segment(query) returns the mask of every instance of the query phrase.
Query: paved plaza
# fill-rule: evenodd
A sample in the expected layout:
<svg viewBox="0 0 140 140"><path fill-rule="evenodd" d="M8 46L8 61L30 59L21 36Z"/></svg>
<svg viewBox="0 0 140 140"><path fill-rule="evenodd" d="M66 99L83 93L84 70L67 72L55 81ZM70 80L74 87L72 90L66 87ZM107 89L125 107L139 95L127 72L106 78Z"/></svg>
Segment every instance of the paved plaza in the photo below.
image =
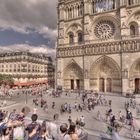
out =
<svg viewBox="0 0 140 140"><path fill-rule="evenodd" d="M110 106L96 106L94 110L90 111L89 111L86 109L81 112L78 112L74 109L73 109L75 102L80 103L82 103L81 96L79 96L76 93L72 93L70 96L66 96L64 92L61 97L57 97L55 98L51 96L49 95L51 94L43 95L43 99L45 99L46 100L48 104L48 108L47 112L44 111L40 106L40 104L37 108L37 114L39 115L39 119L43 120L45 119L49 120L53 120L53 117L55 113L59 114L58 120L54 121L57 123L64 123L64 122L68 123L68 117L71 116L73 121L75 122L78 117L79 119L82 115L85 117L85 121L86 125L84 127L89 134L89 140L99 140L101 139L101 135L103 135L103 137L107 137L110 138L110 136L106 134L108 124L104 121L105 119L105 114L107 109L108 111L109 107ZM7 100L7 103L11 103L11 105L9 105L6 107L1 107L5 110L11 111L12 109L16 108L17 110L18 111L22 109L23 107L28 106L30 109L31 113L29 113L28 116L32 113L35 107L35 106L32 101L32 100L37 97L33 96L29 96L28 94L28 100L26 105L25 102L26 96L24 95L20 95L20 96L13 99L11 99ZM107 95L104 97L108 100L112 100L112 108L113 112L117 117L118 112L121 110L124 115L126 114L124 107L124 103L129 99L124 97L119 96ZM122 138L122 140L132 139L130 133L129 126L126 126L121 129L120 133L119 133ZM66 102L72 106L72 110L71 114L68 113L60 114L60 108L62 104L66 103ZM136 128L137 130L140 129L140 123L139 116L136 115L136 111L135 109L131 109L132 113L133 111L134 118L137 118L136 123ZM97 118L97 112L100 111L101 113L101 118L99 121ZM55 102L55 107L53 110L52 107L52 102ZM137 100L136 98L138 105L140 103L140 99L138 97ZM76 98L77 96L79 97L77 98ZM90 96L92 95L87 95Z"/></svg>

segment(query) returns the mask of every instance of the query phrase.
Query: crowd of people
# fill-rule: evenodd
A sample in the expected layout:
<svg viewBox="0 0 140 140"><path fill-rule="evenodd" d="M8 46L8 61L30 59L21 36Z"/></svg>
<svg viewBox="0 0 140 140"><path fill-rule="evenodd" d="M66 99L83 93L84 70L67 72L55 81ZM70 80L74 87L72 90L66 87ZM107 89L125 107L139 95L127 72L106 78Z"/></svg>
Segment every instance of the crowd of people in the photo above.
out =
<svg viewBox="0 0 140 140"><path fill-rule="evenodd" d="M70 123L63 123L58 125L51 122L43 121L38 121L38 115L36 114L32 114L31 119L31 121L27 120L26 115L26 110L27 109L23 108L20 113L16 113L18 112L14 109L12 112L9 113L8 111L0 110L0 136L1 140L87 140L88 135L84 130L80 129L78 125L75 123L71 121Z"/></svg>
<svg viewBox="0 0 140 140"><path fill-rule="evenodd" d="M130 136L131 138L140 139L140 129L138 128L136 128L136 120L133 113L135 108L136 108L137 104L135 99L133 99L129 98L125 103L124 106L124 110L126 111L122 112L121 110L116 114L113 109L112 105L112 101L109 101L109 108L110 109L106 110L105 119L104 118L104 114L102 114L99 110L97 113L97 120L101 121L105 121L107 124L107 129L106 133L112 135L112 139L119 140L121 139L119 135L119 132L124 128L129 130L130 132ZM133 111L130 110L132 109Z"/></svg>
<svg viewBox="0 0 140 140"><path fill-rule="evenodd" d="M108 108L105 114L103 114L100 109L97 112L97 120L101 121L105 121L107 124L107 133L111 135L113 140L115 139L120 140L119 133L122 128L126 127L133 132L137 132L138 133L133 133L133 137L139 137L140 139L139 133L140 135L140 130L137 130L135 124L135 120L133 112L131 109L137 109L137 104L135 99L129 98L124 104L124 109L126 113L120 111L116 114L114 110L112 105L113 101L102 94L96 93L92 94L86 91L83 91L72 94L73 92L68 91L70 92L65 92L64 96L71 97L73 95L76 97L74 102L72 103L66 101L66 102L60 105L60 115L67 114L69 114L68 121L67 123L62 123L58 125L57 126L57 131L54 132L50 127L50 124L46 121L38 122L37 109L43 109L47 112L48 108L55 109L56 106L57 108L57 103L53 100L50 104L49 101L48 103L43 93L38 92L34 92L31 95L35 97L33 100L34 107L33 114L31 118L32 122L28 122L26 118L26 115L24 107L19 114L14 109L13 111L9 113L10 112L0 110L0 138L2 138L2 140L38 140L87 140L87 138L88 134L83 130L83 126L85 126L85 119L83 115L75 120L73 122L72 118L72 114L74 111L83 114L82 112L85 110L89 112L95 111L95 107L103 107L101 106ZM48 96L52 96L53 98L60 97L61 99L62 92L56 92L52 91L52 93ZM58 120L57 119L59 115L58 113L54 114L54 120ZM52 121L53 125L56 125L53 123Z"/></svg>

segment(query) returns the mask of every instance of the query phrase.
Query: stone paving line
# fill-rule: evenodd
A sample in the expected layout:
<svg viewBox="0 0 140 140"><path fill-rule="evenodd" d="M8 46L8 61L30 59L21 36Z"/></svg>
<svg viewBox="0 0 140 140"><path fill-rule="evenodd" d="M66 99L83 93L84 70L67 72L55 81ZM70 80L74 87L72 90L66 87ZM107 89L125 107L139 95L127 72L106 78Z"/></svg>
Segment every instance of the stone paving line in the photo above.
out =
<svg viewBox="0 0 140 140"><path fill-rule="evenodd" d="M11 104L0 108L0 109L5 110L3 109L8 109L10 106L10 108L15 106L19 104L20 103L13 103Z"/></svg>

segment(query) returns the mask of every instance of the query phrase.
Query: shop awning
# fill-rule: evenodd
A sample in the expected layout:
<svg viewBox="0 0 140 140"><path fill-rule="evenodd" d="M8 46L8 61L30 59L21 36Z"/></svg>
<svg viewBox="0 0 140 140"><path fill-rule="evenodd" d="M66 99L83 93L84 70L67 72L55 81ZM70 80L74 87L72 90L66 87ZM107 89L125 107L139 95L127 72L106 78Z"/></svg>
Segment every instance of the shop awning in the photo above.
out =
<svg viewBox="0 0 140 140"><path fill-rule="evenodd" d="M47 84L49 82L46 80L44 81L38 81L24 82L16 82L15 81L14 86L28 86L40 84Z"/></svg>

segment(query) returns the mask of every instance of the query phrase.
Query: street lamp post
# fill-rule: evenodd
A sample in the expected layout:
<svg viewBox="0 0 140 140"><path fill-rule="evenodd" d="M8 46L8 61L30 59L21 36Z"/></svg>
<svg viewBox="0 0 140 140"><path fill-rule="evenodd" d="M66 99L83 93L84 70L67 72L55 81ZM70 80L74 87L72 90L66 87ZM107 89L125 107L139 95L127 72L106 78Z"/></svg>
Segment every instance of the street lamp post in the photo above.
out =
<svg viewBox="0 0 140 140"><path fill-rule="evenodd" d="M25 90L25 103L26 105L28 101L27 96L27 90Z"/></svg>

